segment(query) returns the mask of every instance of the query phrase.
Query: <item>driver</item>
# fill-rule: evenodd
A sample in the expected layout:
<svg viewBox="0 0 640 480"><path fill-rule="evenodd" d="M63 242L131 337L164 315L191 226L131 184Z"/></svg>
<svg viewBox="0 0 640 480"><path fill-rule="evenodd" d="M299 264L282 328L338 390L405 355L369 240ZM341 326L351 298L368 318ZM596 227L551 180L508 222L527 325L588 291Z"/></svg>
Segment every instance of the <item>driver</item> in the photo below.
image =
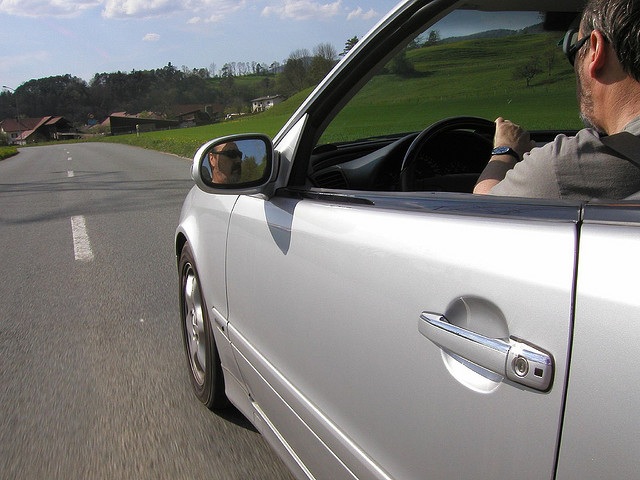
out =
<svg viewBox="0 0 640 480"><path fill-rule="evenodd" d="M582 119L587 127L571 138L561 134L552 142L540 148L534 148L528 132L509 120L497 118L492 156L474 189L474 193L495 195L586 200L599 199L622 199L640 190L640 167L620 152L605 145L603 137L625 131L635 135L626 140L628 148L640 154L640 54L640 0L589 0L582 15L579 31L568 31L564 44L565 54L575 69L577 78L577 95Z"/></svg>
<svg viewBox="0 0 640 480"><path fill-rule="evenodd" d="M208 157L211 170L211 181L216 184L232 184L240 182L242 152L238 148L235 142L230 142L218 145L208 153Z"/></svg>

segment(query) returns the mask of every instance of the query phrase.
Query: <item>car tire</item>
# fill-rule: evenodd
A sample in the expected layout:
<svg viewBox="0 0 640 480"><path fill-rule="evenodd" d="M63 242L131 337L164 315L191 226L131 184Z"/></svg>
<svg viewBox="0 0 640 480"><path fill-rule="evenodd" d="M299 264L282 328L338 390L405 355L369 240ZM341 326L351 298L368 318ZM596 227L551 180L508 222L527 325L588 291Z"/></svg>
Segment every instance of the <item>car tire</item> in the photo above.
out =
<svg viewBox="0 0 640 480"><path fill-rule="evenodd" d="M180 283L180 301L181 327L185 351L187 358L191 382L195 393L199 400L211 410L223 409L229 405L225 392L224 379L220 360L213 333L213 328L210 321L193 256L188 244L184 244L179 261Z"/></svg>

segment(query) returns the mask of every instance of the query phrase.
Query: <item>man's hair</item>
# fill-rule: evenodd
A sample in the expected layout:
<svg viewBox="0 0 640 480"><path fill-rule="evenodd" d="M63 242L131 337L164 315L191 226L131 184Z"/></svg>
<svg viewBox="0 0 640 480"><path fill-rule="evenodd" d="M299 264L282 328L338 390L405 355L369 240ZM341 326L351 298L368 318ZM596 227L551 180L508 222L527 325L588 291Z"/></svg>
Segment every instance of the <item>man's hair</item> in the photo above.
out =
<svg viewBox="0 0 640 480"><path fill-rule="evenodd" d="M583 34L587 35L594 30L600 31L611 44L625 72L640 82L640 0L588 0L583 13L581 24Z"/></svg>

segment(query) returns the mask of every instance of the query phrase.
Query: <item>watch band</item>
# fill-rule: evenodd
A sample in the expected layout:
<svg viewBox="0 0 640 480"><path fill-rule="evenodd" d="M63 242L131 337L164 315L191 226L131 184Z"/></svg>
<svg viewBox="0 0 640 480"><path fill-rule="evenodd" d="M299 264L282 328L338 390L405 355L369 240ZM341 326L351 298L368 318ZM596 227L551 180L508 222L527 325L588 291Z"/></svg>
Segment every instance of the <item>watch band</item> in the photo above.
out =
<svg viewBox="0 0 640 480"><path fill-rule="evenodd" d="M491 153L492 156L497 155L509 155L513 157L518 161L522 160L521 159L519 154L514 150L510 147L506 146L498 146L494 148L493 149Z"/></svg>

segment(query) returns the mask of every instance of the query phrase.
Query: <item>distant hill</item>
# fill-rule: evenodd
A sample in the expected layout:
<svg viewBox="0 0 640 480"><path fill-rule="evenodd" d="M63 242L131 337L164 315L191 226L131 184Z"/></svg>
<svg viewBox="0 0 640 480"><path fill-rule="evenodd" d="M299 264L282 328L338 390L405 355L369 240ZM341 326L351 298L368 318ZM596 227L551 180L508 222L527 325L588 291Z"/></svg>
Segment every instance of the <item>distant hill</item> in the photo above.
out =
<svg viewBox="0 0 640 480"><path fill-rule="evenodd" d="M465 36L448 37L441 40L438 44L448 44L468 40L479 39L500 38L517 35L540 33L544 32L543 23L539 23L519 30L507 29L497 29L485 31Z"/></svg>

